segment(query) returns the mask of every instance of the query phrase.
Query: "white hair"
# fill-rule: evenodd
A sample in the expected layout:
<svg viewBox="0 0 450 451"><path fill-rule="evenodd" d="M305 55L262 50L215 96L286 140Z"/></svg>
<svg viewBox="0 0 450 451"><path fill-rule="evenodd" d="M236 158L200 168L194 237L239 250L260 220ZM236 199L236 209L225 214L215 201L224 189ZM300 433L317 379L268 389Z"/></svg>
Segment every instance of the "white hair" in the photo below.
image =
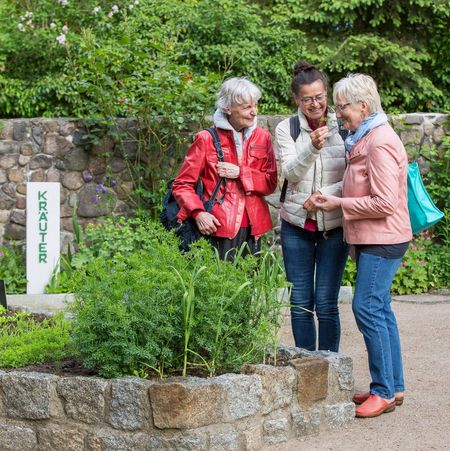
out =
<svg viewBox="0 0 450 451"><path fill-rule="evenodd" d="M360 101L362 101L366 103L371 114L377 112L383 112L380 98L375 81L371 76L365 74L353 73L349 73L348 75L334 84L333 91L333 98L335 105L338 97L354 104Z"/></svg>
<svg viewBox="0 0 450 451"><path fill-rule="evenodd" d="M241 104L248 101L257 102L261 97L261 92L257 86L246 78L244 77L234 77L228 79L222 84L218 93L217 92L216 108L224 111L233 105L237 104Z"/></svg>

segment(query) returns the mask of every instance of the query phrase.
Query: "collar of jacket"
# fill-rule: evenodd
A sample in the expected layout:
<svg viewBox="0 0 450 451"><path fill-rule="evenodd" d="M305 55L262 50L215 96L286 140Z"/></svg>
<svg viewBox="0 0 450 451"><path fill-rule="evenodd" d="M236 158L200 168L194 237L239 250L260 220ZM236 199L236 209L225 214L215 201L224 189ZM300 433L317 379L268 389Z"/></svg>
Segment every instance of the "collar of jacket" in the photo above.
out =
<svg viewBox="0 0 450 451"><path fill-rule="evenodd" d="M231 130L233 133L233 137L237 153L239 157L242 155L242 145L239 132L238 132L231 126L225 113L221 110L217 109L214 114L213 119L214 125L218 128L226 130ZM250 127L244 129L244 142L248 140L253 132L257 126L257 119L255 116L254 124Z"/></svg>

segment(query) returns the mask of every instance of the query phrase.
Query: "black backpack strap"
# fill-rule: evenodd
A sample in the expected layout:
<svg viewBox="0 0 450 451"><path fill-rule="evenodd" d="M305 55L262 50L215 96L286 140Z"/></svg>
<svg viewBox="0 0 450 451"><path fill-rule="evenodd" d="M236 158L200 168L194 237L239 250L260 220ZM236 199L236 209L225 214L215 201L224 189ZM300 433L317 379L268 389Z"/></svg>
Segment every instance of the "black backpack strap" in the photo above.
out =
<svg viewBox="0 0 450 451"><path fill-rule="evenodd" d="M220 186L222 182L223 181L219 180L216 185L209 200L204 204L205 208L205 210L209 213L211 212L214 202L220 188ZM223 202L225 196L225 192L222 197L218 202L219 204Z"/></svg>
<svg viewBox="0 0 450 451"><path fill-rule="evenodd" d="M213 140L213 141L217 155L219 161L224 162L224 155L221 144L219 136L216 127L211 127L206 129L210 134ZM219 179L219 180L214 189L210 199L207 204L206 208L209 213L211 210L218 192L221 184L225 185L224 186L225 190L221 198L217 202L218 204L222 204L225 198L226 192L226 179L223 177Z"/></svg>
<svg viewBox="0 0 450 451"><path fill-rule="evenodd" d="M290 117L289 121L290 125L290 135L295 143L297 139L300 134L300 122L298 114Z"/></svg>
<svg viewBox="0 0 450 451"><path fill-rule="evenodd" d="M288 183L287 179L284 179L284 180L280 196L280 203L283 203L285 200L287 189Z"/></svg>
<svg viewBox="0 0 450 451"><path fill-rule="evenodd" d="M223 162L224 160L224 156L219 136L217 131L215 127L211 127L206 129L210 134L213 140L216 151L219 161Z"/></svg>
<svg viewBox="0 0 450 451"><path fill-rule="evenodd" d="M295 143L297 139L300 134L300 122L298 114L290 117L289 121L290 129L290 133L291 137ZM288 184L288 182L286 178L283 183L283 184L280 196L280 201L282 204L285 200Z"/></svg>

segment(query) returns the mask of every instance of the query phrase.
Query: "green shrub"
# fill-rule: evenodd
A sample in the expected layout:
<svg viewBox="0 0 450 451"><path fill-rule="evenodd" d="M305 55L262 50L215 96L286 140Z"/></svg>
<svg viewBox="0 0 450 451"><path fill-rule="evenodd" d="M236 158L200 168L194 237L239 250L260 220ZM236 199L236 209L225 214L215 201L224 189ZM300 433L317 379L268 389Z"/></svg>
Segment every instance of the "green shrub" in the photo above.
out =
<svg viewBox="0 0 450 451"><path fill-rule="evenodd" d="M47 293L72 292L72 278L74 270L82 268L90 262L98 257L115 263L140 250L145 251L151 248L155 240L157 240L161 231L159 225L155 226L155 222L147 218L142 217L126 218L119 216L106 218L101 224L88 224L84 233L80 229L75 219L74 228L77 232L74 242L77 251L73 256L70 251L61 257L61 272L54 275L46 289ZM170 234L166 238L171 245L177 247L177 241L174 235Z"/></svg>
<svg viewBox="0 0 450 451"><path fill-rule="evenodd" d="M5 309L0 306L0 367L12 367L19 368L26 365L58 361L69 355L68 347L69 339L69 322L64 318L63 314L57 314L48 319L41 321L35 321L30 313L21 311L17 312L13 315L7 315Z"/></svg>
<svg viewBox="0 0 450 451"><path fill-rule="evenodd" d="M348 258L346 264L342 280L342 285L345 286L350 286L354 287L356 279L356 262L350 258Z"/></svg>
<svg viewBox="0 0 450 451"><path fill-rule="evenodd" d="M450 260L450 249L448 245L442 245L438 244L433 241L431 232L426 231L415 237L411 243L403 259L399 269L393 281L391 292L394 294L413 294L424 293L434 289L445 288L449 288ZM356 263L349 258L345 268L342 284L354 287L356 280Z"/></svg>
<svg viewBox="0 0 450 451"><path fill-rule="evenodd" d="M442 142L439 148L433 147L426 152L423 156L427 161L429 165L429 170L423 176L424 183L431 197L436 204L445 214L445 218L438 222L434 229L438 239L445 246L450 247L450 187L448 180L450 169L450 129L443 138Z"/></svg>
<svg viewBox="0 0 450 451"><path fill-rule="evenodd" d="M434 243L431 238L431 232L426 231L415 238L404 257L393 283L392 291L398 294L423 293L432 289L445 288L449 288L450 260L450 247Z"/></svg>
<svg viewBox="0 0 450 451"><path fill-rule="evenodd" d="M93 143L107 133L114 138L118 150L126 139L138 142L136 161L129 162L130 175L134 183L133 200L138 208L147 208L155 218L160 204L161 180L173 178L193 133L205 124L205 116L213 111L214 95L224 78L232 76L248 76L262 88L260 112L278 114L291 112L293 104L289 90L293 65L300 57L329 72L331 84L350 71L370 73L377 81L385 108L390 112L409 111L447 111L450 107L448 95L450 78L447 49L449 9L446 5L429 0L412 0L409 6L401 1L375 3L371 0L354 2L273 0L261 2L241 0L215 2L211 0L145 0L124 2L112 11L115 1L103 0L70 1L66 6L52 0L9 2L0 0L0 16L7 17L0 31L0 117L20 117L55 116L88 118L89 136ZM116 117L129 118L133 125L128 132L120 127Z"/></svg>
<svg viewBox="0 0 450 451"><path fill-rule="evenodd" d="M7 294L25 293L27 283L25 271L25 257L21 249L18 247L9 248L5 246L0 246L0 279L4 280Z"/></svg>
<svg viewBox="0 0 450 451"><path fill-rule="evenodd" d="M187 117L211 108L214 93L223 77L248 75L263 88L262 112L282 113L291 107L288 91L292 65L301 56L328 71L332 83L350 71L372 73L377 80L385 106L390 109L414 111L448 109L449 68L446 62L450 56L447 49L449 9L445 3L428 0L377 2L362 0L357 2L272 0L260 2L238 0L217 2L210 0L141 0L137 6L132 2L118 2L119 11L109 16L115 1L103 0L70 1L65 7L53 0L0 2L0 16L7 17L0 32L0 115L4 117L71 116L136 117L136 113L161 114L181 125ZM56 38L62 36L64 23L68 25L63 46ZM101 7L97 14L92 13L95 7ZM25 17L28 8L33 17Z"/></svg>
<svg viewBox="0 0 450 451"><path fill-rule="evenodd" d="M260 361L267 347L273 344L280 318L276 311L281 307L277 297L277 288L284 283L281 266L273 254L267 254L259 259L251 256L244 259L237 257L234 264L219 260L216 252L203 239L196 243L188 254L179 253L176 238L156 223L150 224L140 236L145 236L145 241L137 240L138 246L109 258L103 254L91 258L74 273L74 292L77 299L71 308L74 315L72 340L86 366L98 369L101 375L106 377L153 372L162 376L200 368L212 375L224 370L235 370L244 362ZM268 274L268 268L275 264L272 274ZM110 241L110 236L103 235L105 241ZM122 222L125 229L130 225ZM263 271L258 271L258 266L262 266Z"/></svg>

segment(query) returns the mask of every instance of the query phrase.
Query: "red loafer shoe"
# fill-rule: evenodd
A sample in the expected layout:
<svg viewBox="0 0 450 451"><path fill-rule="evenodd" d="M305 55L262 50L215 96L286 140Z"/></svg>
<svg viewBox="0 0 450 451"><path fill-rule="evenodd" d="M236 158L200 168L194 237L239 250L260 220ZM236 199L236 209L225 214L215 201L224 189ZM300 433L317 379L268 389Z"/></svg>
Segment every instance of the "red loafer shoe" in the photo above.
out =
<svg viewBox="0 0 450 451"><path fill-rule="evenodd" d="M370 392L367 392L363 393L355 393L352 399L354 403L358 405L363 403L364 402L369 398L370 394Z"/></svg>
<svg viewBox="0 0 450 451"><path fill-rule="evenodd" d="M392 402L388 402L388 401L376 395L371 394L368 399L359 406L355 411L355 416L361 418L370 418L378 416L384 413L392 412L395 408L396 404L395 398Z"/></svg>
<svg viewBox="0 0 450 451"><path fill-rule="evenodd" d="M370 394L370 392L367 392L363 393L355 393L352 399L354 403L358 405L363 403L364 402L369 398ZM404 400L404 395L399 395L401 396L395 396L395 405L398 406L402 405Z"/></svg>

